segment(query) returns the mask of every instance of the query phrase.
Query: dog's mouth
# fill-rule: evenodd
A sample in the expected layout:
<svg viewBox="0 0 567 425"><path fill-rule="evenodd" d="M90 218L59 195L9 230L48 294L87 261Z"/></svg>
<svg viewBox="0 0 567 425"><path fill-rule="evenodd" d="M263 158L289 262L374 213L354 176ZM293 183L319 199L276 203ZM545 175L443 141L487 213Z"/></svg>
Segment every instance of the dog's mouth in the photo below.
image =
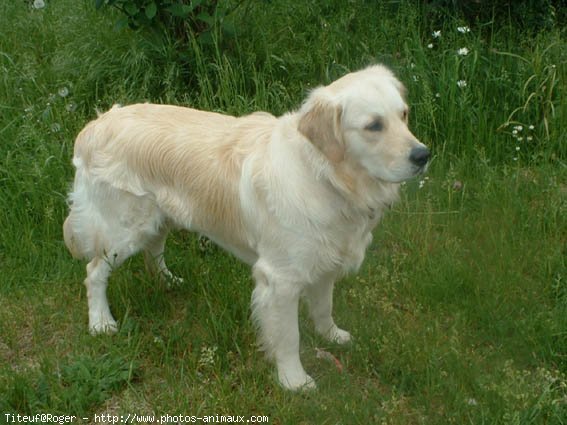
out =
<svg viewBox="0 0 567 425"><path fill-rule="evenodd" d="M428 164L422 166L418 166L414 165L410 169L400 173L397 175L391 175L386 177L382 176L378 176L374 175L373 178L377 181L388 183L397 183L397 184L412 180L426 173L428 168Z"/></svg>

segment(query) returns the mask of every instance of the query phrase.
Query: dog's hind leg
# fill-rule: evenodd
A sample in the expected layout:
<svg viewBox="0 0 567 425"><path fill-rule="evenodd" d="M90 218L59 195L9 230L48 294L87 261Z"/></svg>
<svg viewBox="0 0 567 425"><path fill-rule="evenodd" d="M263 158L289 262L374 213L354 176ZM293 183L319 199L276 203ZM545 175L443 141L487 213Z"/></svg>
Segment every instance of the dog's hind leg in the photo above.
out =
<svg viewBox="0 0 567 425"><path fill-rule="evenodd" d="M117 324L111 313L106 295L106 291L108 280L112 267L107 258L96 257L87 264L87 276L84 282L87 289L89 324L89 329L91 334L108 333L113 333L117 331Z"/></svg>
<svg viewBox="0 0 567 425"><path fill-rule="evenodd" d="M166 264L164 256L165 246L166 239L169 231L167 227L165 226L160 229L159 233L147 240L144 250L144 259L146 268L152 275L156 275L160 278L165 279L169 286L174 285L179 285L183 283L183 279L175 276L171 273Z"/></svg>

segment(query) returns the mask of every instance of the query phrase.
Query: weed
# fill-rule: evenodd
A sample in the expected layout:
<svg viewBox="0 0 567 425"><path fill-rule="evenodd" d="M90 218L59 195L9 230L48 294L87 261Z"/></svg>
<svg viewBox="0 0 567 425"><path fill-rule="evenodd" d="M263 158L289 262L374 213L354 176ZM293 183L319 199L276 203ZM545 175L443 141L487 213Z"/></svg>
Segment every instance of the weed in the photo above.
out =
<svg viewBox="0 0 567 425"><path fill-rule="evenodd" d="M22 414L34 415L39 412L50 412L63 415L72 412L76 415L84 415L90 413L92 409L100 404L133 380L137 373L137 368L131 361L118 357L114 357L107 354L95 357L83 355L52 365L46 360L36 371L27 371L12 375L8 387L0 400L0 405L3 412L18 412Z"/></svg>

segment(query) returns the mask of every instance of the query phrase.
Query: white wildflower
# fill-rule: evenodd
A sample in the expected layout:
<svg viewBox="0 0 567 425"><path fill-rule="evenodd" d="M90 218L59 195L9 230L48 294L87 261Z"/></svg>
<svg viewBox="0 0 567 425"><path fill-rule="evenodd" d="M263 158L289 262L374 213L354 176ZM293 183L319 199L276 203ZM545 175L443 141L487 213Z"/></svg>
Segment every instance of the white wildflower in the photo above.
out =
<svg viewBox="0 0 567 425"><path fill-rule="evenodd" d="M535 129L534 125L529 125L529 130L534 130Z"/></svg>
<svg viewBox="0 0 567 425"><path fill-rule="evenodd" d="M519 125L513 127L517 132L521 132L523 130L523 126Z"/></svg>
<svg viewBox="0 0 567 425"><path fill-rule="evenodd" d="M440 38L441 36L441 31L439 30L435 31L432 34L433 38Z"/></svg>
<svg viewBox="0 0 567 425"><path fill-rule="evenodd" d="M77 109L77 104L73 102L71 102L67 104L65 108L67 112L75 112Z"/></svg>
<svg viewBox="0 0 567 425"><path fill-rule="evenodd" d="M34 0L33 7L35 9L41 9L45 8L46 4L45 4L44 0Z"/></svg>
<svg viewBox="0 0 567 425"><path fill-rule="evenodd" d="M427 48L431 49L435 46L431 43L429 43L427 46Z"/></svg>
<svg viewBox="0 0 567 425"><path fill-rule="evenodd" d="M470 32L470 28L467 26L460 26L462 27L457 27L457 31L464 34Z"/></svg>
<svg viewBox="0 0 567 425"><path fill-rule="evenodd" d="M217 346L208 347L204 346L202 347L201 348L201 353L200 357L198 361L198 365L201 367L209 367L213 366L215 362L216 352L218 348Z"/></svg>
<svg viewBox="0 0 567 425"><path fill-rule="evenodd" d="M516 146L515 150L516 148L516 151L520 151L521 147L520 149L520 146Z"/></svg>
<svg viewBox="0 0 567 425"><path fill-rule="evenodd" d="M533 137L531 136L529 136L527 137L526 138L527 141L532 141L533 139Z"/></svg>
<svg viewBox="0 0 567 425"><path fill-rule="evenodd" d="M67 87L63 87L58 90L58 92L59 96L64 98L65 97L69 95L69 89Z"/></svg>
<svg viewBox="0 0 567 425"><path fill-rule="evenodd" d="M459 88L463 88L467 87L467 82L464 80L459 80L458 82L457 80L457 85Z"/></svg>
<svg viewBox="0 0 567 425"><path fill-rule="evenodd" d="M467 47L463 47L458 50L457 53L460 56L465 56L469 54L469 49Z"/></svg>

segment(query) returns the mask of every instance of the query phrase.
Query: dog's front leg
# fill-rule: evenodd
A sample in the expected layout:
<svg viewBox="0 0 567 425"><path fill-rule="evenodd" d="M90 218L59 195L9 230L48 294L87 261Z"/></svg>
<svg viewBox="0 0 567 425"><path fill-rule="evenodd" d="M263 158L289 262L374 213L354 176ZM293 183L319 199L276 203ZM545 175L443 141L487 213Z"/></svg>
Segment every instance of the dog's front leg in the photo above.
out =
<svg viewBox="0 0 567 425"><path fill-rule="evenodd" d="M274 359L277 367L279 381L283 387L292 390L315 388L315 382L305 371L300 360L299 351L298 305L301 288L298 283L283 277L267 264L260 259L254 267L254 276L256 284L252 297L253 316L259 329L259 336L262 348L270 358Z"/></svg>
<svg viewBox="0 0 567 425"><path fill-rule="evenodd" d="M305 289L305 296L308 302L310 315L313 321L316 331L328 340L341 344L348 343L351 339L350 333L337 327L332 317L334 276L309 285Z"/></svg>

